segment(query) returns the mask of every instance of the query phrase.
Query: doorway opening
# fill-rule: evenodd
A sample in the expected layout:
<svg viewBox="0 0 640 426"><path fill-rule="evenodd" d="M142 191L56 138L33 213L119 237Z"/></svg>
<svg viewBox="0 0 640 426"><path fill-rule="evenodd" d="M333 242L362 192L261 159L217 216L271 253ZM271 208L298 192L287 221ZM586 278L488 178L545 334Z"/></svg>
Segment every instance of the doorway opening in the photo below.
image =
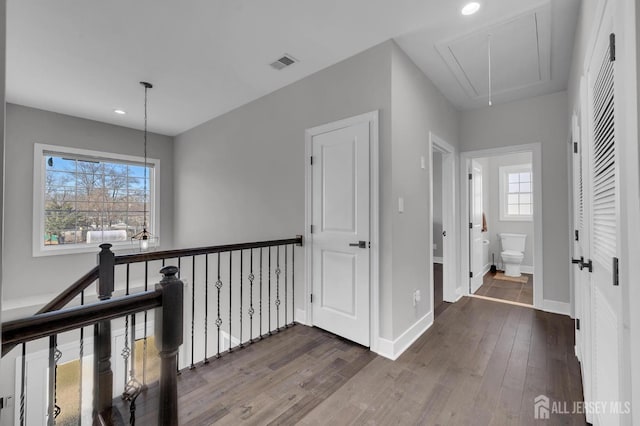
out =
<svg viewBox="0 0 640 426"><path fill-rule="evenodd" d="M431 267L431 292L432 310L435 318L440 314L452 303L456 302L462 295L457 285L458 281L456 267L457 240L456 236L457 210L455 192L457 155L455 149L445 141L434 134L430 132L428 151L430 159L431 180L431 206L429 223L432 228L431 246L429 263Z"/></svg>
<svg viewBox="0 0 640 426"><path fill-rule="evenodd" d="M467 218L465 222L469 237L463 239L468 257L466 264L468 275L468 295L530 307L540 307L542 298L541 239L541 204L539 164L539 145L527 145L462 154L468 184L463 192L464 211Z"/></svg>

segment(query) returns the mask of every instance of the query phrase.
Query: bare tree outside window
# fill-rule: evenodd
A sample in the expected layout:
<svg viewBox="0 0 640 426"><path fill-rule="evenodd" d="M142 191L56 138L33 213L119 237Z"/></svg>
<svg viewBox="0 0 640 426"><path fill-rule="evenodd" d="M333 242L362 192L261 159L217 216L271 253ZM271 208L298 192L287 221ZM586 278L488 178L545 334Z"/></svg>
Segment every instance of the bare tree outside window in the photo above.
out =
<svg viewBox="0 0 640 426"><path fill-rule="evenodd" d="M119 163L114 161L71 158L58 154L51 154L46 156L45 184L44 245L97 243L108 241L126 241L141 230L144 224L145 178L147 182L146 187L150 188L149 182L154 168L149 165L146 171L144 165L138 164ZM150 202L150 192L148 188L145 196ZM149 223L150 212L148 208L146 222Z"/></svg>

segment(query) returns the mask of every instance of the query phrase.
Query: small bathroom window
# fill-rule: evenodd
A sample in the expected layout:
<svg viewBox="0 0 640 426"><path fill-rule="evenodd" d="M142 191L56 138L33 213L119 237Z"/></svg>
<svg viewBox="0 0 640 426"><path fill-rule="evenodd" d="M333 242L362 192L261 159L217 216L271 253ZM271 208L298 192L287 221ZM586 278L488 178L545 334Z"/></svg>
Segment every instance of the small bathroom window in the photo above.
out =
<svg viewBox="0 0 640 426"><path fill-rule="evenodd" d="M506 166L500 167L500 220L505 221L532 221L533 217L533 189L532 168L531 164L522 164L524 165Z"/></svg>

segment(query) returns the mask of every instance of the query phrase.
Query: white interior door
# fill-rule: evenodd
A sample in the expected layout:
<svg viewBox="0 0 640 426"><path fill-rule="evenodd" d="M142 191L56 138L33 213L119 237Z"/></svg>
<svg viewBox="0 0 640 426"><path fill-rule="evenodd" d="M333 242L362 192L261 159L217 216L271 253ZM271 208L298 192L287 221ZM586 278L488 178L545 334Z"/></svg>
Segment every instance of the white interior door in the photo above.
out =
<svg viewBox="0 0 640 426"><path fill-rule="evenodd" d="M619 150L617 138L618 130L616 120L620 106L614 101L625 95L617 88L615 59L611 45L613 30L612 8L614 3L609 1L600 26L593 53L588 63L587 77L588 137L588 154L589 186L586 205L589 209L589 246L588 251L592 265L591 281L592 295L591 317L593 325L593 366L592 399L598 401L619 401L621 394L621 372L622 310L621 291L616 279L616 264L619 253L620 230L619 199ZM594 424L615 425L622 423L620 414L612 409L606 409L594 416Z"/></svg>
<svg viewBox="0 0 640 426"><path fill-rule="evenodd" d="M363 345L370 346L370 261L369 252L370 230L370 130L369 121L359 123L314 135L311 140L311 146L313 158L312 173L312 320L314 325Z"/></svg>
<svg viewBox="0 0 640 426"><path fill-rule="evenodd" d="M483 200L482 185L483 187L483 168L481 164L475 160L471 160L471 169L470 191L471 197L470 204L471 208L470 215L470 266L470 292L474 294L483 283L483 273L484 261L483 257L482 228Z"/></svg>
<svg viewBox="0 0 640 426"><path fill-rule="evenodd" d="M573 177L573 210L574 236L572 260L574 267L573 281L576 324L576 353L580 361L581 371L583 379L583 390L585 401L592 401L592 338L593 328L591 318L591 297L592 293L590 275L587 268L583 267L585 260L589 258L588 211L585 207L585 171L588 166L587 157L584 153L581 120L579 116L575 115L572 121L573 151L572 161ZM591 422L591 414L587 413L587 420ZM584 78L581 85L582 89L584 85Z"/></svg>

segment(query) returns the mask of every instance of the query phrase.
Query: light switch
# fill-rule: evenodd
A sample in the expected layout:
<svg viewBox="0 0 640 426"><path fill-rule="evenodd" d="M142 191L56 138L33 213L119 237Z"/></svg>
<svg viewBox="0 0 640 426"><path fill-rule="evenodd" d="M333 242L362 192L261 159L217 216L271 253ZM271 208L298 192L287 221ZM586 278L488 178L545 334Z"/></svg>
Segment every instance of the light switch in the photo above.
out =
<svg viewBox="0 0 640 426"><path fill-rule="evenodd" d="M424 156L421 156L421 167L422 169L426 169L426 161Z"/></svg>
<svg viewBox="0 0 640 426"><path fill-rule="evenodd" d="M403 197L399 197L398 200L398 212L400 213L404 213L404 201Z"/></svg>

